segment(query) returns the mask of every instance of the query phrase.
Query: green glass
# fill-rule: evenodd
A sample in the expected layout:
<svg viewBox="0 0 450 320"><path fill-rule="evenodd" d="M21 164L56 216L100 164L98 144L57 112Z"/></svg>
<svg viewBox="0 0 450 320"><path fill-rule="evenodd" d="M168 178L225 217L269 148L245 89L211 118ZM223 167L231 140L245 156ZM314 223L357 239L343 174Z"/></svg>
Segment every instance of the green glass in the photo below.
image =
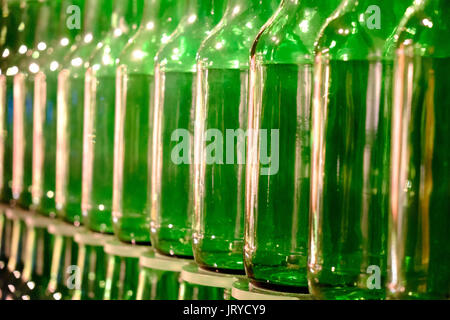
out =
<svg viewBox="0 0 450 320"><path fill-rule="evenodd" d="M383 52L389 52L390 38L411 1L396 1L389 4L383 1L344 1L323 29L317 43L314 83L315 87L312 117L312 136L311 211L308 273L309 287L314 297L322 299L383 299L385 295L387 248L389 176L391 88L393 58Z"/></svg>
<svg viewBox="0 0 450 320"><path fill-rule="evenodd" d="M74 281L71 282L74 289L72 300L103 300L105 292L107 272L108 256L104 250L104 246L107 242L112 240L111 236L97 233L93 233L86 231L81 231L75 235L75 241L78 245L78 258L76 267L73 271Z"/></svg>
<svg viewBox="0 0 450 320"><path fill-rule="evenodd" d="M189 260L163 256L156 254L151 250L141 255L140 260L140 271L137 295L137 300L177 300L179 295L180 283L180 273L183 267L192 260Z"/></svg>
<svg viewBox="0 0 450 320"><path fill-rule="evenodd" d="M269 300L273 301L274 300L290 301L299 300L313 300L312 296L308 294L286 292L280 291L274 291L267 289L263 289L259 287L254 286L248 279L244 279L238 281L233 284L232 291L232 299L237 300L250 300L254 301Z"/></svg>
<svg viewBox="0 0 450 320"><path fill-rule="evenodd" d="M196 264L191 263L183 267L181 273L181 281L179 295L179 300L231 300L231 290L234 282L238 281L239 277L228 274L211 272L200 269Z"/></svg>
<svg viewBox="0 0 450 320"><path fill-rule="evenodd" d="M4 9L2 15L3 23L1 31L0 40L2 42L0 64L0 157L0 202L9 203L12 199L12 192L11 188L12 182L12 170L13 128L13 102L12 81L11 77L6 76L9 63L11 63L13 58L12 53L17 51L19 42L19 33L18 29L24 12L21 8L22 1L3 1L2 6Z"/></svg>
<svg viewBox="0 0 450 320"><path fill-rule="evenodd" d="M435 0L415 1L396 34L397 43L395 53L394 101L392 113L392 139L389 246L388 255L388 297L394 299L450 299L450 246L449 242L450 218L450 146L448 138L450 134L450 84L449 80L450 64L450 44L442 39L450 38L450 5L448 1Z"/></svg>
<svg viewBox="0 0 450 320"><path fill-rule="evenodd" d="M7 240L6 236L7 224L6 209L2 207L0 207L0 270L2 270L5 268L7 260L7 253L6 244L8 240Z"/></svg>
<svg viewBox="0 0 450 320"><path fill-rule="evenodd" d="M179 273L175 272L161 270L157 270L140 266L141 268L139 279L139 285L137 295L137 300L160 300L169 301L178 300L179 294Z"/></svg>
<svg viewBox="0 0 450 320"><path fill-rule="evenodd" d="M140 29L125 48L120 56L120 65L117 70L117 81L116 88L117 92L116 109L114 171L113 206L112 210L115 234L122 241L134 243L150 243L150 217L147 200L149 191L148 174L150 169L148 152L151 139L147 133L151 132L152 124L150 112L150 102L154 100L154 57L161 46L165 44L176 27L183 12L185 1L175 0L151 0L145 2L143 17Z"/></svg>
<svg viewBox="0 0 450 320"><path fill-rule="evenodd" d="M14 94L13 129L13 142L14 146L13 153L13 198L22 208L27 209L32 206L32 190L33 179L32 175L33 167L33 157L34 103L34 80L39 68L37 62L49 47L49 45L56 31L59 14L59 10L55 10L56 6L60 5L60 1L42 0L44 1L27 1L26 4L30 9L34 8L35 27L31 27L31 22L27 32L33 33L33 39L31 47L22 44L18 51L24 53L23 58L18 60L13 81Z"/></svg>
<svg viewBox="0 0 450 320"><path fill-rule="evenodd" d="M246 232L244 256L247 273L253 285L277 290L307 292L307 267L309 224L310 168L310 133L313 84L314 43L322 26L330 14L338 7L339 1L318 0L285 0L271 22L262 29L252 48L250 81L252 88L250 94L249 125L249 142L247 159ZM273 155L271 162L264 160Z"/></svg>
<svg viewBox="0 0 450 320"><path fill-rule="evenodd" d="M48 285L45 294L46 298L50 300L68 300L72 299L76 286L77 278L73 276L76 270L78 255L78 244L75 240L75 234L79 231L77 227L55 220L48 225L48 232L53 236L52 259L50 269L50 275Z"/></svg>
<svg viewBox="0 0 450 320"><path fill-rule="evenodd" d="M10 208L5 208L2 213L3 213L2 222L2 227L1 231L2 235L1 251L2 257L0 261L0 299L3 299L5 295L4 293L7 289L8 281L11 277L11 275L8 267L9 259L11 255L12 243L13 238L12 237L14 222L11 217L12 209Z"/></svg>
<svg viewBox="0 0 450 320"><path fill-rule="evenodd" d="M26 248L26 225L25 220L26 216L24 212L17 209L13 209L7 213L8 218L12 223L10 232L11 242L9 250L6 278L3 279L7 287L2 289L2 299L8 299L13 300L15 296L14 295L15 288L22 284L21 279L24 268Z"/></svg>
<svg viewBox="0 0 450 320"><path fill-rule="evenodd" d="M192 111L195 104L196 64L196 55L202 41L208 36L215 25L220 21L224 8L224 0L205 1L197 0L188 0L186 12L179 25L168 42L158 53L156 57L155 76L155 104L151 108L153 112L153 142L150 147L152 169L150 175L151 191L149 201L151 213L151 238L154 248L159 252L166 255L189 257L193 256L191 240L192 235L193 203L193 164L192 142L194 131L194 122ZM180 145L184 145L184 151L180 150Z"/></svg>
<svg viewBox="0 0 450 320"><path fill-rule="evenodd" d="M93 53L89 61L89 67L86 72L85 79L85 91L83 149L82 198L82 211L84 222L88 228L96 232L113 233L112 210L113 186L115 108L116 92L116 75L117 61L121 52L137 29L141 21L143 4L143 0L114 0L113 13L110 26L110 30L99 46Z"/></svg>
<svg viewBox="0 0 450 320"><path fill-rule="evenodd" d="M16 300L40 300L45 298L46 288L50 278L50 270L52 257L53 235L48 232L47 227L51 221L47 218L32 214L26 218L26 239L24 257L24 264L22 276L15 286L14 292L12 294Z"/></svg>
<svg viewBox="0 0 450 320"><path fill-rule="evenodd" d="M149 248L146 246L140 246L125 244L117 240L109 241L104 247L104 251L108 256L106 279L105 285L104 300L136 300L139 280L140 267L139 262L140 256Z"/></svg>
<svg viewBox="0 0 450 320"><path fill-rule="evenodd" d="M267 1L228 0L225 14L220 23L202 44L198 53L197 103L193 111L195 118L194 151L194 214L193 245L195 260L202 268L231 273L244 273L243 250L244 245L245 193L245 131L247 127L249 79L249 55L252 44L260 29L273 13L279 4L279 0Z"/></svg>
<svg viewBox="0 0 450 320"><path fill-rule="evenodd" d="M72 6L78 6L80 15L85 0L60 0L51 2L51 19L58 22L49 32L45 38L42 34L39 40L39 46L46 47L34 63L35 68L33 110L34 114L33 131L33 151L32 194L33 210L50 217L56 217L55 198L57 131L57 96L58 74L65 56L69 51L79 30L76 25L69 25L69 17L67 13Z"/></svg>
<svg viewBox="0 0 450 320"><path fill-rule="evenodd" d="M83 132L85 84L85 75L89 59L94 51L104 38L109 30L112 11L112 0L86 0L81 37L71 49L71 51L66 57L58 76L57 111L57 134L55 200L57 216L79 227L82 221L81 205L82 193Z"/></svg>
<svg viewBox="0 0 450 320"><path fill-rule="evenodd" d="M182 282L180 286L180 291L178 300L183 300L206 301L206 300L210 301L214 301L231 300L223 298L227 295L226 290L227 289L221 288L204 286L191 284L187 282Z"/></svg>

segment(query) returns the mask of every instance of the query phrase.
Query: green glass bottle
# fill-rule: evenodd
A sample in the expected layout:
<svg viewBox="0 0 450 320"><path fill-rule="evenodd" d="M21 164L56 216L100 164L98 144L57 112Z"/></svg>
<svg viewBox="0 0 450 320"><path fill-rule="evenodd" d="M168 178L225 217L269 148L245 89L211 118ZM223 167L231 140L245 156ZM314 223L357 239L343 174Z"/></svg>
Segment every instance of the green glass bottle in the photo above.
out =
<svg viewBox="0 0 450 320"><path fill-rule="evenodd" d="M392 132L390 218L388 261L388 297L394 299L450 299L450 246L449 242L450 218L450 146L448 137L450 136L450 43L444 39L450 39L450 2L441 0L419 0L410 8L395 37L397 41L395 53L394 88L394 101L392 113Z"/></svg>
<svg viewBox="0 0 450 320"><path fill-rule="evenodd" d="M140 267L139 264L139 258L148 250L148 246L142 246L127 244L121 242L117 240L113 240L106 243L104 247L104 250L108 257L105 285L103 300L136 300L139 280Z"/></svg>
<svg viewBox="0 0 450 320"><path fill-rule="evenodd" d="M29 175L33 170L33 162L31 168L27 155L31 154L34 159L36 149L34 147L35 142L33 134L35 114L34 101L34 80L39 69L38 62L47 52L53 39L57 26L55 22L59 17L61 1L38 1L38 16L35 30L33 46L29 56L19 61L19 73L14 78L14 174L22 172L24 185L27 191L22 192L23 197L19 199L19 204L25 207L30 206L29 199L29 193L33 194L32 182L30 187L28 179ZM25 227L26 231L24 247L25 251L23 272L22 276L10 284L11 291L11 295L17 299L23 299L40 298L47 283L49 274L47 269L49 256L51 255L51 238L47 232L45 222L35 222L39 220L31 215L26 218ZM16 154L25 154L25 160L16 167ZM16 149L25 148L16 153Z"/></svg>
<svg viewBox="0 0 450 320"><path fill-rule="evenodd" d="M55 22L53 27L46 36L41 35L39 44L42 48L46 47L34 63L37 71L35 75L33 109L34 114L33 133L33 182L32 195L33 209L41 214L52 217L56 216L55 199L57 128L57 91L58 73L65 56L69 51L79 30L79 25L69 20L68 12L75 6L75 15L81 16L84 0L60 0L51 2L52 14L50 18Z"/></svg>
<svg viewBox="0 0 450 320"><path fill-rule="evenodd" d="M152 250L143 254L140 258L140 268L139 281L137 293L137 300L177 300L179 296L180 284L180 274L183 266L191 262L191 260L162 256L155 254Z"/></svg>
<svg viewBox="0 0 450 320"><path fill-rule="evenodd" d="M37 66L35 60L40 56L40 52L46 49L46 43L40 46L41 34L44 38L49 36L48 29L55 30L53 21L49 21L51 11L49 7L49 1L30 0L26 2L28 17L23 26L19 27L26 30L23 35L25 39L18 49L19 56L16 64L10 66L7 73L14 74L13 81L13 170L12 192L14 201L21 207L28 210L32 204L32 199L31 195L32 187L33 131L33 119L34 77L37 70Z"/></svg>
<svg viewBox="0 0 450 320"><path fill-rule="evenodd" d="M221 19L224 8L224 0L205 1L197 0L188 0L186 12L179 25L168 42L159 52L156 57L155 76L155 90L153 131L152 156L152 170L150 174L151 192L150 196L151 224L151 236L152 244L159 253L174 256L193 257L192 245L193 193L192 187L193 181L193 147L194 121L192 113L195 104L196 64L196 55L201 43L210 33L213 28Z"/></svg>
<svg viewBox="0 0 450 320"><path fill-rule="evenodd" d="M231 292L233 284L234 283L242 278L231 274L219 273L200 269L197 264L193 263L183 266L181 273L180 282L179 300L231 300Z"/></svg>
<svg viewBox="0 0 450 320"><path fill-rule="evenodd" d="M12 130L10 137L7 141L7 145L11 143L13 165L11 187L13 202L27 209L31 203L31 195L30 190L31 184L32 150L30 141L32 140L32 99L29 93L27 101L23 93L23 82L21 87L16 85L18 79L22 82L24 77L23 72L27 73L26 67L35 46L35 36L38 29L37 18L42 4L35 0L20 1L20 14L18 26L15 35L16 40L11 47L11 51L4 50L3 54L8 53L3 69L6 88L6 109ZM14 287L20 284L25 259L24 258L26 234L25 214L20 210L11 210L12 219L7 217L7 224L11 231L11 236L9 246L8 265L9 279L5 280ZM24 129L23 125L16 126L16 121L24 118L31 120L31 126ZM26 100L27 112L18 112L16 106L16 100L20 100L20 107L24 110ZM45 30L44 23L39 23L39 30ZM12 292L5 291L4 295L13 296ZM25 132L27 138L25 141L24 134Z"/></svg>
<svg viewBox="0 0 450 320"><path fill-rule="evenodd" d="M113 12L109 31L105 38L101 40L101 44L94 52L89 61L89 67L86 72L85 79L84 131L83 140L83 164L82 187L82 211L84 222L88 228L96 232L113 233L112 210L114 147L115 110L116 90L116 75L117 61L122 51L139 26L142 16L143 0L114 0L113 5Z"/></svg>
<svg viewBox="0 0 450 320"><path fill-rule="evenodd" d="M39 300L45 298L46 288L50 279L50 270L52 258L53 236L48 232L47 227L50 223L50 219L36 214L29 213L25 220L26 224L26 242L24 245L24 265L21 279L10 284L11 295L17 300ZM15 289L11 290L13 286Z"/></svg>
<svg viewBox="0 0 450 320"><path fill-rule="evenodd" d="M10 233L10 243L8 257L7 271L3 276L3 280L6 287L2 288L2 299L10 300L14 300L14 294L15 288L22 284L21 280L22 274L24 270L26 246L26 225L25 220L29 213L18 209L11 209L7 211L7 217L12 223Z"/></svg>
<svg viewBox="0 0 450 320"><path fill-rule="evenodd" d="M382 1L352 0L344 2L326 24L317 42L314 84L314 97L312 117L312 153L310 234L308 272L309 289L315 297L323 299L384 299L386 282L389 176L391 87L393 58L383 52L388 52L389 38L394 33L411 0L388 2Z"/></svg>
<svg viewBox="0 0 450 320"><path fill-rule="evenodd" d="M90 232L86 230L82 230L74 236L75 241L78 245L78 257L77 264L71 272L72 278L71 285L74 290L72 300L103 300L105 292L107 274L108 254L105 253L104 248L105 244L113 239L113 236L98 233Z"/></svg>
<svg viewBox="0 0 450 320"><path fill-rule="evenodd" d="M6 72L8 63L11 59L11 53L16 51L18 31L18 26L21 15L20 1L1 1L2 11L1 31L0 40L1 44L0 55L0 202L5 203L0 207L0 278L2 278L1 273L7 271L8 249L10 242L9 232L12 227L12 222L7 218L6 211L8 210L7 206L12 198L11 186L12 174L12 134L13 130L12 125L12 103L8 104L8 99L12 99L11 94L7 94L7 83ZM0 289L2 286L2 279L0 282ZM11 105L11 109L7 108Z"/></svg>
<svg viewBox="0 0 450 320"><path fill-rule="evenodd" d="M245 195L245 131L247 127L249 79L249 57L251 46L261 27L271 16L279 4L278 0L269 1L253 0L229 0L223 19L201 46L198 53L197 102L193 112L195 116L194 155L194 214L193 245L195 260L202 268L229 273L244 273L243 250L244 245Z"/></svg>
<svg viewBox="0 0 450 320"><path fill-rule="evenodd" d="M154 98L154 58L160 47L165 44L176 27L183 13L185 1L175 0L151 0L145 2L143 17L140 29L125 48L120 56L120 65L117 70L117 76L116 88L117 92L116 109L114 171L113 206L112 210L115 234L122 241L134 243L150 243L150 217L148 207L148 201L149 185L148 181L149 165L148 152L151 139L147 133L151 131L152 125L150 111L150 103Z"/></svg>
<svg viewBox="0 0 450 320"><path fill-rule="evenodd" d="M73 297L77 283L78 278L73 274L77 271L78 249L78 243L75 242L75 235L79 232L79 228L59 220L54 219L48 226L48 232L53 236L52 257L49 280L45 292L45 297L50 300L69 300Z"/></svg>
<svg viewBox="0 0 450 320"><path fill-rule="evenodd" d="M15 1L3 1L2 5L4 9L2 14L4 23L1 30L0 41L3 42L0 52L1 55L0 60L0 133L0 201L8 204L12 199L12 192L11 188L12 182L12 171L13 125L12 81L11 77L6 76L9 64L15 57L11 54L18 51L19 37L19 28L23 15L24 10L21 10L21 4L25 2L17 0Z"/></svg>
<svg viewBox="0 0 450 320"><path fill-rule="evenodd" d="M82 28L82 34L80 38L71 49L71 51L66 57L58 77L57 110L57 139L56 162L56 182L55 203L57 216L79 227L82 221L81 205L82 191L83 133L85 85L85 76L90 56L105 37L110 28L110 23L112 11L112 0L86 0Z"/></svg>
<svg viewBox="0 0 450 320"><path fill-rule="evenodd" d="M249 117L249 140L247 160L246 232L244 256L247 273L253 285L274 290L307 292L307 271L309 219L310 173L310 130L313 84L314 44L322 26L331 13L337 8L340 1L318 0L285 0L271 22L262 29L253 46L251 58Z"/></svg>

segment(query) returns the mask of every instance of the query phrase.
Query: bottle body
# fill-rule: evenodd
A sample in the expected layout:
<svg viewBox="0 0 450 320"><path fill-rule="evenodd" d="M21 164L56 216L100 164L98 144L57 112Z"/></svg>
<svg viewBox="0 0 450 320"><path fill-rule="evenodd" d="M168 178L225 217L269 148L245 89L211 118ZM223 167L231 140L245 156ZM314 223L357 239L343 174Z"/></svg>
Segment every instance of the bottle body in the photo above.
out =
<svg viewBox="0 0 450 320"><path fill-rule="evenodd" d="M83 148L82 197L82 211L85 224L92 231L104 233L113 233L112 205L113 199L114 146L116 86L116 73L117 61L128 40L135 32L141 21L143 1L139 0L129 0L127 1L115 1L114 5L110 31L102 41L103 45L95 50L89 61L89 66L85 75L85 88Z"/></svg>
<svg viewBox="0 0 450 320"><path fill-rule="evenodd" d="M40 42L40 46L46 45L47 49L41 53L38 59L34 62L38 71L35 75L33 109L34 116L33 131L33 186L32 193L33 209L42 214L53 217L56 216L56 205L55 201L56 191L56 167L57 135L57 99L58 73L66 55L70 51L70 47L73 43L78 31L75 27L72 31L68 28L66 15L69 7L75 5L82 10L84 1L68 1L64 0L53 4L52 11L54 15L52 19L59 22L58 27L51 31L48 43ZM58 31L56 39L53 39L54 32Z"/></svg>
<svg viewBox="0 0 450 320"><path fill-rule="evenodd" d="M155 74L155 95L153 117L153 138L151 163L152 167L150 179L152 189L150 194L151 226L151 236L152 244L157 251L166 255L186 257L193 257L191 237L192 237L193 201L193 150L194 119L192 112L195 106L196 84L196 55L201 43L221 18L223 11L224 3L220 0L206 2L192 0L188 2L186 12L167 44L161 48L156 57Z"/></svg>
<svg viewBox="0 0 450 320"><path fill-rule="evenodd" d="M249 142L247 160L246 213L246 231L244 255L246 271L252 283L258 287L293 292L307 292L307 272L310 190L311 112L313 88L313 65L314 43L325 20L338 6L338 1L305 1L284 1L271 22L262 29L253 46L251 58L250 83L252 84L249 103Z"/></svg>
<svg viewBox="0 0 450 320"><path fill-rule="evenodd" d="M6 41L2 45L1 49L2 57L2 61L0 64L0 132L2 132L0 139L0 201L7 204L12 200L12 176L13 124L13 83L11 75L7 76L7 71L12 63L13 58L12 53L17 51L19 42L18 40L19 34L18 30L22 14L19 1L5 3L4 6L2 33L7 35L2 40Z"/></svg>
<svg viewBox="0 0 450 320"><path fill-rule="evenodd" d="M387 248L390 137L392 83L392 58L384 55L386 40L395 30L408 4L403 2L404 9L396 11L394 6L384 8L380 15L382 28L373 28L370 21L369 3L363 1L341 6L338 17L328 23L318 41L315 69L315 84L312 120L313 131L311 206L310 222L311 226L308 277L310 290L314 296L326 299L383 299L385 295ZM359 13L366 17L352 28L351 21L357 21Z"/></svg>
<svg viewBox="0 0 450 320"><path fill-rule="evenodd" d="M151 167L149 151L151 149L153 121L151 104L152 106L154 101L154 58L159 49L167 40L176 27L178 23L184 7L184 3L177 0L149 2L145 4L143 21L139 31L121 53L120 60L120 65L117 69L117 76L116 88L117 92L116 109L113 203L113 212L114 232L120 240L133 243L150 243L150 213L148 209L148 193L150 193L149 174Z"/></svg>
<svg viewBox="0 0 450 320"><path fill-rule="evenodd" d="M156 70L155 88L158 101L156 103L154 114L153 150L151 183L152 187L152 194L158 193L158 203L152 205L152 219L151 224L152 244L162 253L184 257L192 256L191 240L192 212L191 166L192 160L191 143L191 136L193 132L193 123L191 115L191 111L194 105L194 100L196 75L192 72L161 72ZM179 141L185 145L184 150L180 149ZM178 154L174 154L178 148ZM157 209L158 215L154 214Z"/></svg>
<svg viewBox="0 0 450 320"><path fill-rule="evenodd" d="M13 176L12 189L14 201L20 206L25 209L29 209L33 204L32 198L33 186L33 160L34 96L34 82L38 67L36 61L43 51L48 48L48 36L54 29L54 24L49 20L53 13L52 10L55 3L51 5L49 1L26 1L28 15L27 20L29 27L25 33L24 37L28 38L25 43L20 46L18 50L22 55L17 59L15 67L10 67L11 73L14 73L13 88L14 101L13 140L14 145L13 154Z"/></svg>
<svg viewBox="0 0 450 320"><path fill-rule="evenodd" d="M390 210L388 297L394 299L450 299L450 278L448 273L450 262L450 248L448 244L449 216L449 197L450 187L448 179L450 158L448 138L449 132L448 118L450 85L448 79L450 64L450 46L438 40L449 35L448 18L450 7L445 1L418 1L414 11L406 20L399 32L395 56L394 99L392 114L392 144Z"/></svg>
<svg viewBox="0 0 450 320"><path fill-rule="evenodd" d="M357 298L381 298L385 295L383 285L376 286L372 289L369 276L374 272L379 273L381 283L385 282L386 262L386 244L388 197L390 119L390 104L385 102L383 97L388 97L385 84L390 84L392 68L379 61L372 64L366 61L328 61L327 65L329 94L319 98L314 110L315 124L314 137L319 137L315 141L320 147L314 147L313 174L312 201L313 211L311 237L315 244L309 266L311 283L313 294L326 298L348 299ZM316 76L325 77L320 66L316 66ZM319 192L321 184L323 189ZM350 101L346 97L352 97Z"/></svg>
<svg viewBox="0 0 450 320"><path fill-rule="evenodd" d="M126 66L120 66L117 72L117 92L120 102L116 100L116 114L115 137L116 141L114 153L114 180L113 203L113 217L115 233L122 241L137 243L150 243L149 226L149 215L147 207L148 180L148 145L150 140L148 135L150 120L150 101L153 96L154 76L147 74L127 74Z"/></svg>
<svg viewBox="0 0 450 320"><path fill-rule="evenodd" d="M194 142L194 175L195 185L194 200L195 206L193 244L195 260L202 268L231 273L244 273L243 252L244 243L245 203L245 146L247 125L249 82L249 54L253 41L262 25L268 20L278 5L279 1L266 1L263 5L258 1L238 1L232 0L227 3L226 11L219 25L209 37L203 42L198 54L198 62L197 101L194 113L196 124ZM235 27L245 25L245 28Z"/></svg>
<svg viewBox="0 0 450 320"><path fill-rule="evenodd" d="M109 28L112 11L112 2L107 0L100 1L88 0L85 6L90 10L85 10L84 15L83 35L68 55L58 75L57 124L56 176L56 192L55 199L57 216L73 224L78 225L82 224L82 212L81 208L82 196L82 178L84 115L85 76L89 59L99 43L104 37Z"/></svg>

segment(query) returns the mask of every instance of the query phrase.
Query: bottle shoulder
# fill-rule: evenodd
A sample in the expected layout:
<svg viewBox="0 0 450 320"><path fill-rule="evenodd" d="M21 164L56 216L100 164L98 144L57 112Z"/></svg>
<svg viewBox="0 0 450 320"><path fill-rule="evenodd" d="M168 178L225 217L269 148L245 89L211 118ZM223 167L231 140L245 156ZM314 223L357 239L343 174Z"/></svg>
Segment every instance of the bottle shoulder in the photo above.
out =
<svg viewBox="0 0 450 320"><path fill-rule="evenodd" d="M315 52L336 60L365 60L375 51L374 42L370 35L364 22L360 21L357 12L348 12L334 19L328 21L320 32L316 42Z"/></svg>
<svg viewBox="0 0 450 320"><path fill-rule="evenodd" d="M260 32L252 48L252 57L256 57L259 62L263 64L290 64L309 63L313 61L314 51L314 43L320 28L328 15L328 14L312 8L307 8L307 10L300 10L294 16L289 8L282 8L277 13L264 27Z"/></svg>
<svg viewBox="0 0 450 320"><path fill-rule="evenodd" d="M406 16L400 25L395 36L395 46L397 49L401 47L407 54L440 58L446 58L450 57L450 42L446 40L450 38L450 23L449 19L450 7L445 10L432 10L436 8L424 7L426 8L418 8L409 15Z"/></svg>
<svg viewBox="0 0 450 320"><path fill-rule="evenodd" d="M217 27L212 31L211 35L202 42L197 57L203 66L210 68L241 69L245 69L249 67L249 57L250 51L255 39L264 23L270 18L270 14L260 14L250 13L252 14L238 16L228 19L223 19Z"/></svg>
<svg viewBox="0 0 450 320"><path fill-rule="evenodd" d="M84 74L84 73L89 65L89 61L98 44L96 41L91 41L90 37L86 37L72 47L67 55L65 56L64 61L62 68L67 70L73 73L79 73Z"/></svg>
<svg viewBox="0 0 450 320"><path fill-rule="evenodd" d="M122 65L126 64L128 66L127 71L134 73L138 73L153 74L155 57L159 49L169 38L171 31L156 27L149 30L143 29L136 34L128 43L124 48L119 57L120 64Z"/></svg>
<svg viewBox="0 0 450 320"><path fill-rule="evenodd" d="M167 43L161 47L156 56L155 61L158 65L161 71L196 72L196 61L197 53L203 40L208 37L214 26L212 21L199 21L192 23L182 21L180 24L171 36Z"/></svg>
<svg viewBox="0 0 450 320"><path fill-rule="evenodd" d="M98 42L96 47L88 61L89 68L92 67L96 72L108 74L110 75L115 74L115 70L117 66L121 52L128 42L129 38L127 34L123 34L119 35L110 33L105 38Z"/></svg>

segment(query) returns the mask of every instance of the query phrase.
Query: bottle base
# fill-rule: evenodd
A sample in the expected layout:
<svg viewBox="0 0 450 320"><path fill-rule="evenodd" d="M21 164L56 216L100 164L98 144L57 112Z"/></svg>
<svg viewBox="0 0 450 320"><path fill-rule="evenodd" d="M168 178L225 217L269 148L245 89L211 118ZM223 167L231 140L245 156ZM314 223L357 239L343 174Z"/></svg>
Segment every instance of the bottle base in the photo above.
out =
<svg viewBox="0 0 450 320"><path fill-rule="evenodd" d="M241 276L245 276L245 271L243 270L228 269L224 268L219 268L213 267L198 263L199 267L204 270L207 271L221 274L236 275Z"/></svg>
<svg viewBox="0 0 450 320"><path fill-rule="evenodd" d="M276 284L269 282L260 281L252 279L250 279L250 283L257 288L263 290L264 290L287 293L300 294L309 294L309 290L307 286L299 287L288 285Z"/></svg>
<svg viewBox="0 0 450 320"><path fill-rule="evenodd" d="M384 290L373 290L363 289L358 287L352 286L334 286L323 284L317 284L311 285L311 283L309 287L311 292L315 299L322 300L384 300L386 295Z"/></svg>

